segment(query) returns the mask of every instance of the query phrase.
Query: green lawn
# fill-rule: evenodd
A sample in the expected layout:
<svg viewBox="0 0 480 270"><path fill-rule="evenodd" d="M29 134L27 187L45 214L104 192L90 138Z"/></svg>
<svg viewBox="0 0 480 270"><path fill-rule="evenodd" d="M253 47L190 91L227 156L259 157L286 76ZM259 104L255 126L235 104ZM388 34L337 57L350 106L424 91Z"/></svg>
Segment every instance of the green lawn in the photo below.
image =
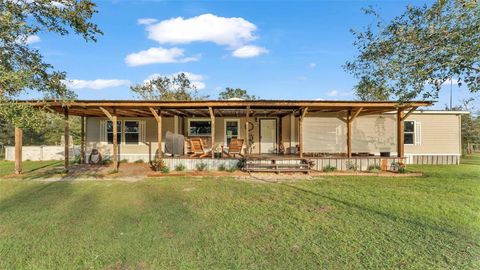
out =
<svg viewBox="0 0 480 270"><path fill-rule="evenodd" d="M468 164L457 166L409 166L410 170L423 170L427 176L416 178L351 177L328 177L316 180L281 183L255 183L226 179L186 178L153 179L140 182L91 181L87 182L44 182L21 180L0 180L0 269L163 269L167 268L240 269L438 269L480 269L480 157L468 159Z"/></svg>

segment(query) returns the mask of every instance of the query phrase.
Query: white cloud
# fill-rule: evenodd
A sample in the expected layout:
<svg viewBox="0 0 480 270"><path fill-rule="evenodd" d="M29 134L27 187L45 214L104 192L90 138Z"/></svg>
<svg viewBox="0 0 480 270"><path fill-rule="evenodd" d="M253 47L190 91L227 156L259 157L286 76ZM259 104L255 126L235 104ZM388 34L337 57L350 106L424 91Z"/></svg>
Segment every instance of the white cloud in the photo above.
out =
<svg viewBox="0 0 480 270"><path fill-rule="evenodd" d="M220 45L227 45L233 48L239 47L256 39L256 37L253 33L257 28L254 24L240 17L221 17L211 14L204 14L199 16L186 19L179 17L166 20L148 26L147 29L149 38L163 44L188 44L194 42L213 42Z"/></svg>
<svg viewBox="0 0 480 270"><path fill-rule="evenodd" d="M149 18L141 18L137 20L137 23L141 25L149 25L157 22L158 21L157 19Z"/></svg>
<svg viewBox="0 0 480 270"><path fill-rule="evenodd" d="M247 58L254 57L258 56L262 54L268 53L268 50L262 47L251 45L248 45L241 47L233 51L232 55L235 57L242 58Z"/></svg>
<svg viewBox="0 0 480 270"><path fill-rule="evenodd" d="M164 75L156 73L149 76L144 80L144 83L148 83L151 80L156 78L165 76L169 77L173 77L178 75L179 74L184 73L191 83L195 86L197 90L201 90L206 88L206 84L204 82L205 78L203 75L187 72L179 72L172 74L168 75Z"/></svg>
<svg viewBox="0 0 480 270"><path fill-rule="evenodd" d="M72 80L65 80L64 82L67 87L71 89L93 89L97 90L101 89L112 88L122 86L128 86L132 83L128 80L112 79L106 79L86 80L82 80L74 79Z"/></svg>
<svg viewBox="0 0 480 270"><path fill-rule="evenodd" d="M130 66L137 66L158 63L184 63L198 60L198 56L194 57L184 57L184 50L176 47L167 49L168 48L157 47L135 53L129 54L125 59L126 64Z"/></svg>
<svg viewBox="0 0 480 270"><path fill-rule="evenodd" d="M328 95L328 96L333 97L338 96L339 92L337 90L333 90L329 92Z"/></svg>
<svg viewBox="0 0 480 270"><path fill-rule="evenodd" d="M313 69L316 68L317 64L315 63L310 63L309 66L309 68Z"/></svg>

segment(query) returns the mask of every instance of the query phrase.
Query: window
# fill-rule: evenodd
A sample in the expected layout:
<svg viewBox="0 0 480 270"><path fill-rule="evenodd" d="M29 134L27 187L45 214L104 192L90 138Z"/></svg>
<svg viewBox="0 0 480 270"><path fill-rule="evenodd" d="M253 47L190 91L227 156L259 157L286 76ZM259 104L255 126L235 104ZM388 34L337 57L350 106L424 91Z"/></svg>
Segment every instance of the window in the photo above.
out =
<svg viewBox="0 0 480 270"><path fill-rule="evenodd" d="M107 133L107 140L108 144L113 144L113 126L112 121L107 121L106 125ZM121 140L122 128L121 121L117 121L117 143L120 144Z"/></svg>
<svg viewBox="0 0 480 270"><path fill-rule="evenodd" d="M415 122L413 121L404 121L404 144L412 145L415 144Z"/></svg>
<svg viewBox="0 0 480 270"><path fill-rule="evenodd" d="M239 138L239 120L235 119L231 120L226 119L228 120L225 120L225 132L226 144L229 145L231 141L232 138Z"/></svg>
<svg viewBox="0 0 480 270"><path fill-rule="evenodd" d="M124 138L125 144L138 144L139 142L139 121L124 121Z"/></svg>
<svg viewBox="0 0 480 270"><path fill-rule="evenodd" d="M193 119L188 121L188 132L189 136L210 136L211 134L211 121L209 120L193 120Z"/></svg>

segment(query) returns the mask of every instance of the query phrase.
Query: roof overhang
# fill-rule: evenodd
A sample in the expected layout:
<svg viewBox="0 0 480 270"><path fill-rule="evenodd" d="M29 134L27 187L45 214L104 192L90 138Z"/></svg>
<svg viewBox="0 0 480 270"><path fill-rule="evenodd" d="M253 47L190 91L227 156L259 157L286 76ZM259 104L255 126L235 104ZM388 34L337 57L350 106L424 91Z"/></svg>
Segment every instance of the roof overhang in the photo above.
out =
<svg viewBox="0 0 480 270"><path fill-rule="evenodd" d="M128 117L153 117L150 108L160 112L163 116L172 116L174 115L186 117L209 116L209 108L211 108L216 116L237 116L246 115L247 108L253 117L255 113L270 116L281 116L293 113L298 115L302 109L308 108L308 112L345 112L351 110L357 110L362 111L360 115L367 114L376 114L394 111L400 109L409 110L433 105L431 101L410 101L406 102L380 101L323 101L301 100L213 100L191 101L158 101L124 100L75 100L66 102L52 101L22 101L33 105L40 108L46 108L60 113L67 109L70 115L102 117L105 115L100 108L105 109L119 116Z"/></svg>

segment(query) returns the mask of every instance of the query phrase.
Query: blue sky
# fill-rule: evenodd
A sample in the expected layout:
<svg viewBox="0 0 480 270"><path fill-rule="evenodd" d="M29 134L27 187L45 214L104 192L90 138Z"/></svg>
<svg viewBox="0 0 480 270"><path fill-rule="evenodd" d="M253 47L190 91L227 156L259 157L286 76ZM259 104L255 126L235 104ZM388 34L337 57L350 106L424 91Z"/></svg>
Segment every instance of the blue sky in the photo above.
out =
<svg viewBox="0 0 480 270"><path fill-rule="evenodd" d="M140 83L155 74L167 75L187 71L202 93L215 98L220 90L226 87L240 87L265 99L328 99L346 100L355 99L351 89L357 81L342 69L342 64L354 57L356 52L350 28L361 29L373 20L361 12L361 8L371 5L380 10L382 15L387 19L401 13L409 2L403 1L294 1L147 1L119 0L115 1L97 1L99 13L93 18L105 34L95 43L86 43L78 36L59 37L53 34L42 34L31 45L40 49L48 62L54 65L56 69L67 71L69 80L75 80L70 85L81 99L130 99L134 97L128 88L131 83ZM468 90L454 86L454 102L469 96ZM449 86L442 90L437 109L448 103ZM418 5L424 2L416 1L410 3Z"/></svg>

